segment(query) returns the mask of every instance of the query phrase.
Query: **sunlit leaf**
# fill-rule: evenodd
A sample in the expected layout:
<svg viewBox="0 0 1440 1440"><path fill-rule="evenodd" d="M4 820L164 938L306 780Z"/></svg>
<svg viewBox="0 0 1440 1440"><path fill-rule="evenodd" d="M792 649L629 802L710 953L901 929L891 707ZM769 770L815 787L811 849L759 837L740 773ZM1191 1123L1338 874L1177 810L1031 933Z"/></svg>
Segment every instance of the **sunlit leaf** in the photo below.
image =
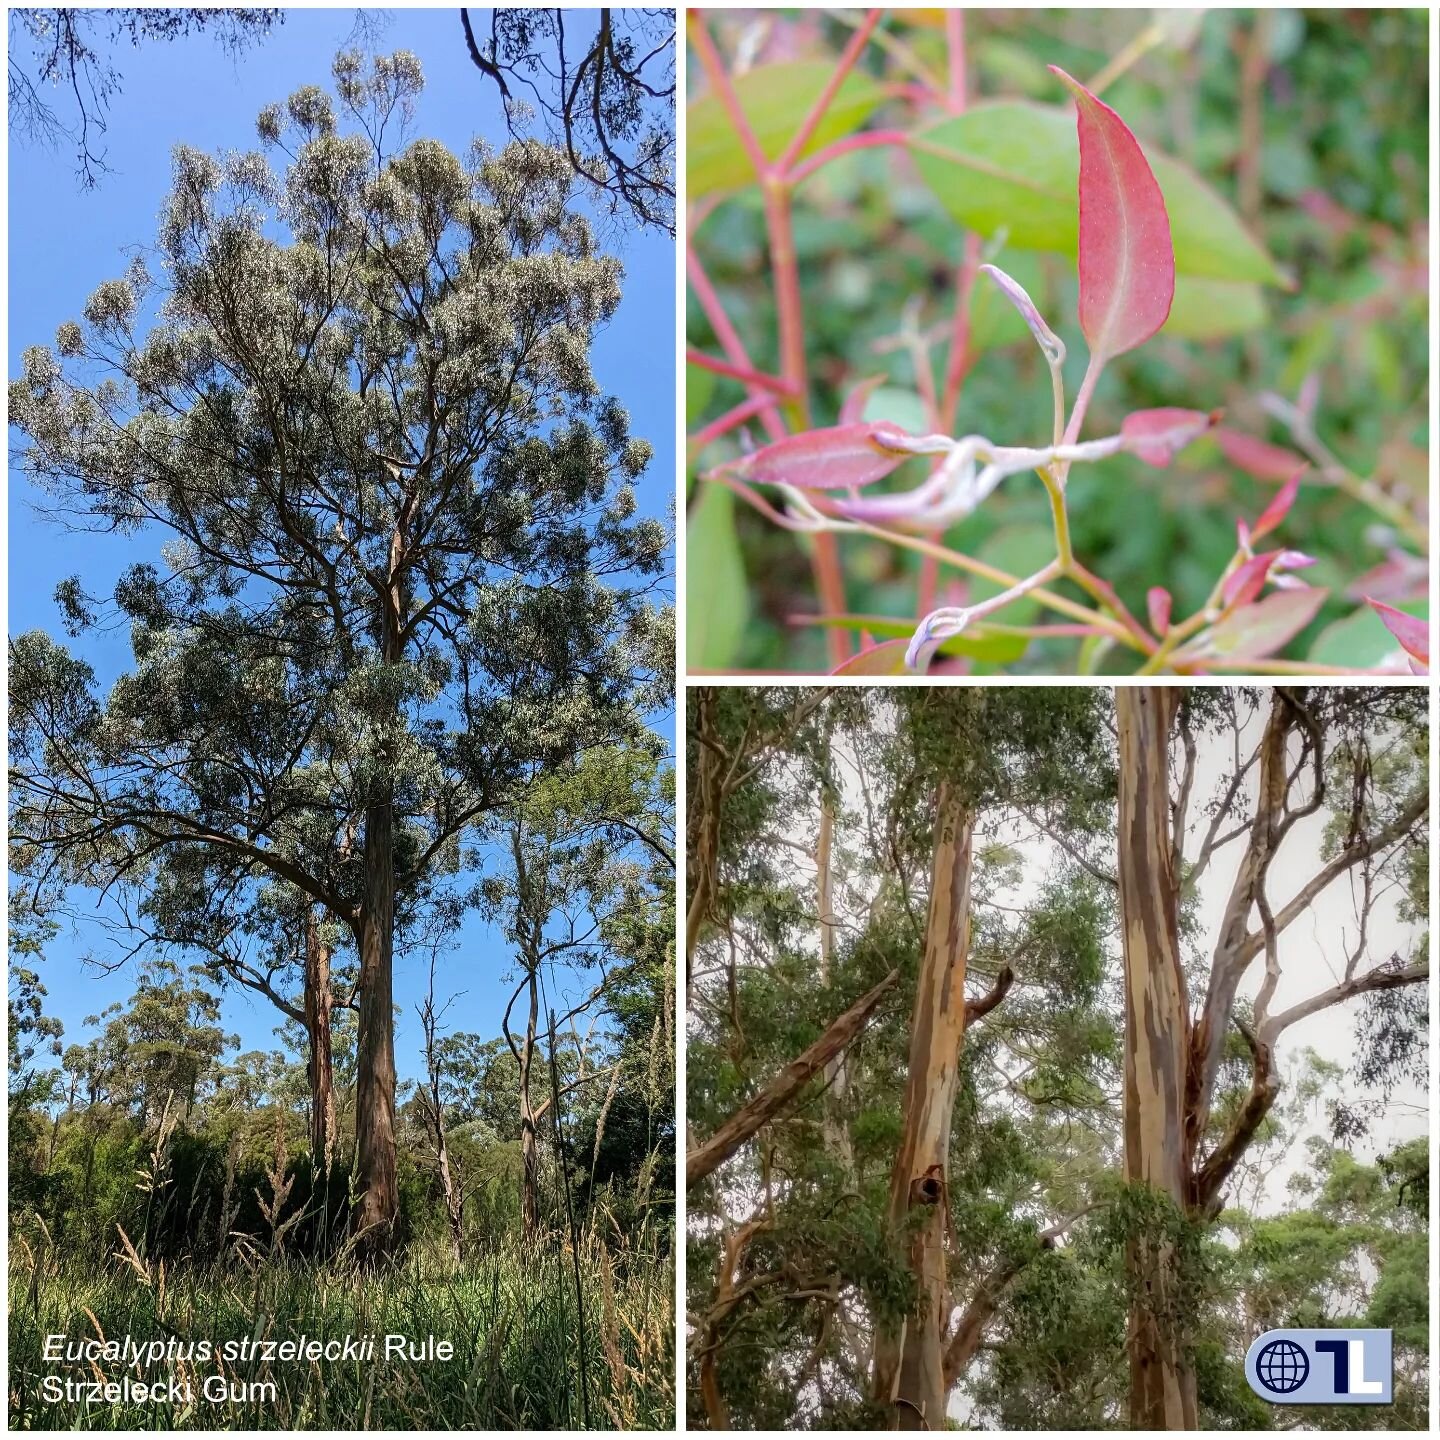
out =
<svg viewBox="0 0 1440 1440"><path fill-rule="evenodd" d="M1174 296L1170 312L1160 334L1177 338L1198 340L1219 339L1256 330L1266 324L1267 314L1261 287L1254 281L1237 282L1206 279L1177 272Z"/></svg>
<svg viewBox="0 0 1440 1440"><path fill-rule="evenodd" d="M733 78L732 82L741 107L767 159L778 159L835 72L830 62L808 61L761 66ZM708 193L738 188L756 181L754 170L723 106L714 94L706 94L687 107L686 176L688 198L692 201ZM858 128L884 97L879 85L862 72L852 71L843 81L803 153L809 154Z"/></svg>
<svg viewBox="0 0 1440 1440"><path fill-rule="evenodd" d="M1300 482L1300 472L1297 472L1286 481L1275 495L1257 520L1249 535L1252 540L1260 538L1277 528L1287 515L1298 493Z"/></svg>

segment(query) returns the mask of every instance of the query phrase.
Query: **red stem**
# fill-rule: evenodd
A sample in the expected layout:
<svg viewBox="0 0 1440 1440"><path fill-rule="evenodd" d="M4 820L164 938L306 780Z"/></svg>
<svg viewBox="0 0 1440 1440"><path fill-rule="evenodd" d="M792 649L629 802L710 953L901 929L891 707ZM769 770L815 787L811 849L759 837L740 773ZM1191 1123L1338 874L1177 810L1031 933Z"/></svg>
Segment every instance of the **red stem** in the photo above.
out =
<svg viewBox="0 0 1440 1440"><path fill-rule="evenodd" d="M784 398L791 398L794 389L785 381L778 377L769 375L710 356L692 347L686 347L686 363L717 374L738 380L752 388L766 390Z"/></svg>
<svg viewBox="0 0 1440 1440"><path fill-rule="evenodd" d="M764 394L750 397L701 429L687 439L687 446L697 453L731 430L764 411L773 407L773 399Z"/></svg>
<svg viewBox="0 0 1440 1440"><path fill-rule="evenodd" d="M777 163L776 168L779 173L788 175L792 166L803 151L846 77L854 66L883 15L882 9L870 10L850 39L840 57L832 74Z"/></svg>
<svg viewBox="0 0 1440 1440"><path fill-rule="evenodd" d="M846 154L864 149L890 145L905 146L909 137L902 131L871 131L843 138L816 152L789 172L789 182L793 188L821 168Z"/></svg>
<svg viewBox="0 0 1440 1440"><path fill-rule="evenodd" d="M747 352L714 289L693 245L686 245L687 278L728 358L739 368L753 369ZM784 437L786 431L773 401L760 418L773 441Z"/></svg>
<svg viewBox="0 0 1440 1440"><path fill-rule="evenodd" d="M770 166L743 110L700 12L691 9L687 17L691 41L700 59L708 80L722 106L725 110L758 176L763 180L770 171Z"/></svg>
<svg viewBox="0 0 1440 1440"><path fill-rule="evenodd" d="M959 115L966 109L966 100L964 11L959 9L946 10L946 30L948 46L948 84L947 105L951 114Z"/></svg>

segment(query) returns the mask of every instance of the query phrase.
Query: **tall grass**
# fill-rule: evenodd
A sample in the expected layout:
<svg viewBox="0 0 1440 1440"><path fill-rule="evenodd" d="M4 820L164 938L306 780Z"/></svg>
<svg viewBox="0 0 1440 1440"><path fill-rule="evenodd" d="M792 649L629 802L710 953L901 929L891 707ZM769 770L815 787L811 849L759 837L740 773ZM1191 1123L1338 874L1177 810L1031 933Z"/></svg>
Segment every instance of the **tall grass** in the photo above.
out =
<svg viewBox="0 0 1440 1440"><path fill-rule="evenodd" d="M386 1269L369 1271L278 1256L246 1263L148 1261L122 1246L105 1259L58 1252L45 1242L12 1244L10 1269L9 1382L11 1428L240 1429L580 1429L580 1363L586 1362L593 1428L670 1430L675 1419L673 1286L669 1256L610 1250L591 1237L582 1237L578 1257L587 1324L582 1358L571 1256L550 1242L537 1254L511 1239L455 1265L437 1252L415 1251ZM250 1336L265 1339L377 1337L375 1361L175 1365L129 1376L150 1382L183 1372L196 1399L194 1403L99 1403L45 1399L40 1382L47 1373L87 1380L121 1379L120 1364L63 1366L44 1360L42 1348L47 1333L81 1338L210 1340L214 1344ZM454 1357L447 1361L383 1360L381 1341L386 1333L453 1342ZM199 1398L204 1377L224 1373L231 1380L273 1381L277 1397L210 1402Z"/></svg>

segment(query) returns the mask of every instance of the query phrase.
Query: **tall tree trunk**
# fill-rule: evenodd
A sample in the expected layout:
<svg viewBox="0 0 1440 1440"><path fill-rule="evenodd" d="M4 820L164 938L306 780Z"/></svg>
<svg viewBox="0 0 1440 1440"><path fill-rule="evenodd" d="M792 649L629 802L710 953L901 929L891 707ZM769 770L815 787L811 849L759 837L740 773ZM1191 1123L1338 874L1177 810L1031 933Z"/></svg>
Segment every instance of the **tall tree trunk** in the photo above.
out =
<svg viewBox="0 0 1440 1440"><path fill-rule="evenodd" d="M691 975L694 954L703 926L715 897L715 872L717 867L723 802L722 761L715 732L714 718L716 695L712 687L701 687L693 692L696 715L697 763L687 821L688 862L686 872L692 888L686 919L685 954L687 984Z"/></svg>
<svg viewBox="0 0 1440 1440"><path fill-rule="evenodd" d="M828 988L831 978L836 922L834 910L832 857L835 818L833 798L827 790L822 796L820 822L816 851L817 890L820 948L819 980L822 987ZM854 1156L844 1112L848 1081L846 1057L843 1051L824 1066L825 1094L822 1100L822 1129L827 1148L848 1178L854 1174Z"/></svg>
<svg viewBox="0 0 1440 1440"><path fill-rule="evenodd" d="M395 1070L392 989L393 931L395 888L392 795L389 780L376 780L376 793L366 810L365 863L365 904L359 928L360 996L357 1040L356 1130L358 1198L353 1222L362 1255L385 1253L393 1243L398 1201L395 1125Z"/></svg>
<svg viewBox="0 0 1440 1440"><path fill-rule="evenodd" d="M539 1008L537 974L538 966L530 967L528 980L529 1002L527 1024L520 1061L519 1096L521 1128L522 1182L522 1217L523 1233L527 1239L535 1237L539 1230L539 1208L538 1204L539 1166L537 1142L536 1115L531 1096L531 1075L535 1051Z"/></svg>
<svg viewBox="0 0 1440 1440"><path fill-rule="evenodd" d="M1189 1178L1185 1128L1186 1057L1189 1049L1187 1000L1179 950L1177 879L1173 865L1167 740L1180 695L1174 688L1116 687L1119 746L1119 888L1122 916L1126 1030L1124 1074L1124 1173L1127 1184L1151 1186L1183 1212L1188 1205ZM1133 1287L1127 1347L1130 1359L1130 1425L1138 1430L1197 1428L1196 1378L1185 1357L1177 1258L1169 1245L1143 1236L1131 1241L1126 1255Z"/></svg>
<svg viewBox="0 0 1440 1440"><path fill-rule="evenodd" d="M901 1139L892 1174L889 1214L891 1234L908 1236L908 1265L918 1292L917 1308L899 1327L887 1326L877 1335L873 1381L875 1400L889 1407L891 1429L942 1429L946 1427L945 1337L951 1306L947 1283L945 1249L950 1227L947 1162L966 1016L965 985L968 947L974 813L946 781L940 787L937 799L930 897L912 1027Z"/></svg>
<svg viewBox="0 0 1440 1440"><path fill-rule="evenodd" d="M331 1030L332 995L329 948L321 937L319 919L314 907L307 907L305 922L305 962L304 1007L309 1052L307 1070L311 1101L310 1142L314 1173L328 1175L333 1159L336 1123L333 1077L333 1050Z"/></svg>
<svg viewBox="0 0 1440 1440"><path fill-rule="evenodd" d="M396 1087L393 999L393 957L396 874L394 847L394 768L389 743L382 735L365 812L364 895L358 927L360 999L357 1032L356 1139L358 1198L352 1223L362 1256L384 1254L394 1244L398 1205L397 1159L395 1129ZM404 571L408 522L414 496L406 496L391 537L388 574L379 614L380 654L385 666L398 665L403 653L402 634L409 593Z"/></svg>

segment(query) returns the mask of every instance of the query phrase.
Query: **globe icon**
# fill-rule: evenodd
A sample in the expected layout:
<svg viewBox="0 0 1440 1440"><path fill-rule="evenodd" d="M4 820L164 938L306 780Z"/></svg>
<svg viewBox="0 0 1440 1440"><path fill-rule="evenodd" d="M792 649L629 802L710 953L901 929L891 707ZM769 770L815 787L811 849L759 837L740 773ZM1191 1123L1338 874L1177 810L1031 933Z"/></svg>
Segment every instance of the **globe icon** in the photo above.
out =
<svg viewBox="0 0 1440 1440"><path fill-rule="evenodd" d="M1299 1345L1287 1339L1277 1339L1264 1346L1256 1357L1256 1373L1263 1384L1275 1394L1289 1394L1299 1389L1307 1380L1310 1367L1308 1357Z"/></svg>

